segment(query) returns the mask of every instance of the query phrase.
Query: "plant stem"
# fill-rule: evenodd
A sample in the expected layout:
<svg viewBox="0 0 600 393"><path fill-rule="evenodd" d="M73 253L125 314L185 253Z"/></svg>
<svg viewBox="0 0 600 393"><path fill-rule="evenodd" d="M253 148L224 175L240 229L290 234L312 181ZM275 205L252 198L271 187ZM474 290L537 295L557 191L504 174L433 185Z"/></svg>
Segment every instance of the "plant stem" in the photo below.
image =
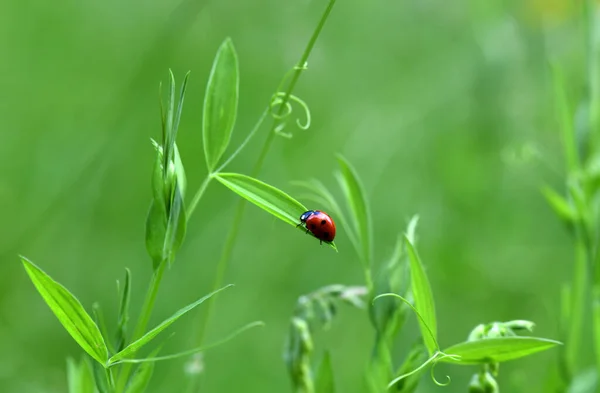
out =
<svg viewBox="0 0 600 393"><path fill-rule="evenodd" d="M212 178L211 174L208 174L201 184L187 210L187 218L189 221L189 218L193 213L196 207L207 188Z"/></svg>
<svg viewBox="0 0 600 393"><path fill-rule="evenodd" d="M239 200L233 222L230 228L221 256L218 263L214 281L213 288L219 288L222 283L234 245L236 239L239 232L245 209L246 202L243 198ZM334 5L336 0L330 0L328 5L310 39L298 64L279 107L278 116L282 114L307 61L319 35ZM257 177L261 170L276 134L275 130L278 124L278 120L274 119L270 130L266 138L256 163L251 173L253 177ZM212 316L214 305L214 300L212 297L208 302L206 312L198 330L197 341L197 346L201 346L204 341L207 328ZM191 383L191 389L194 389L195 383Z"/></svg>
<svg viewBox="0 0 600 393"><path fill-rule="evenodd" d="M145 300L143 305L141 314L133 334L132 341L135 341L143 335L153 310L156 298L166 265L168 264L168 260L163 260L153 274ZM118 378L116 388L116 392L119 393L124 391L130 375L132 364L127 362L123 366ZM132 357L135 354L131 354Z"/></svg>

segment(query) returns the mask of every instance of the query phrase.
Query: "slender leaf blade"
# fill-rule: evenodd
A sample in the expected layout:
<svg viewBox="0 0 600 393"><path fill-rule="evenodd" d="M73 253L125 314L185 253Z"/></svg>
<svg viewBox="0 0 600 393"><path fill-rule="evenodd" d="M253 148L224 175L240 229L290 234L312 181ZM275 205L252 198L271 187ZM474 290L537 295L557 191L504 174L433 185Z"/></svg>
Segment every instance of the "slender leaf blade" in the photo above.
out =
<svg viewBox="0 0 600 393"><path fill-rule="evenodd" d="M308 210L306 207L286 193L257 179L245 175L234 173L220 173L212 176L222 184L247 200L290 225L297 227L300 222L299 217ZM336 249L334 242L329 243L325 242ZM304 228L298 227L299 230L306 232Z"/></svg>
<svg viewBox="0 0 600 393"><path fill-rule="evenodd" d="M463 342L447 348L443 352L449 355L458 355L461 359L455 359L451 357L444 357L440 358L442 362L464 365L484 364L498 362L498 363L518 359L542 351L549 349L562 344L561 342L549 339L534 337L510 336L509 337L491 338Z"/></svg>
<svg viewBox="0 0 600 393"><path fill-rule="evenodd" d="M212 172L216 168L218 163L229 143L236 118L238 101L239 85L239 76L237 55L231 39L227 37L221 45L214 60L206 89L203 112L203 140L205 156L208 169Z"/></svg>
<svg viewBox="0 0 600 393"><path fill-rule="evenodd" d="M87 355L84 355L78 364L72 357L67 358L67 366L68 388L68 393L95 393L95 384L91 365L88 361Z"/></svg>
<svg viewBox="0 0 600 393"><path fill-rule="evenodd" d="M106 363L108 356L108 351L101 333L98 327L76 297L69 292L66 288L54 280L48 275L25 257L20 257L26 271L40 294L63 326L71 336L90 356L103 365Z"/></svg>
<svg viewBox="0 0 600 393"><path fill-rule="evenodd" d="M299 222L299 217L308 209L299 202L284 192L257 179L242 174L232 173L219 173L214 176L218 181L236 193L274 216L291 225L296 226Z"/></svg>
<svg viewBox="0 0 600 393"><path fill-rule="evenodd" d="M326 351L323 356L321 363L317 372L315 384L315 393L335 393L335 385L331 360L330 352Z"/></svg>
<svg viewBox="0 0 600 393"><path fill-rule="evenodd" d="M406 248L410 263L411 275L411 286L416 309L422 317L422 320L419 320L422 336L429 353L431 356L437 349L437 322L435 312L435 307L433 295L431 287L423 265L416 251L406 235L405 240Z"/></svg>
<svg viewBox="0 0 600 393"><path fill-rule="evenodd" d="M562 219L567 222L574 222L578 220L578 213L576 209L562 196L553 189L549 187L543 187L542 192L548 203L557 215Z"/></svg>
<svg viewBox="0 0 600 393"><path fill-rule="evenodd" d="M363 263L369 265L371 261L371 219L367 201L366 194L356 171L346 159L342 156L338 154L338 162L340 169L340 175L338 179L351 210L356 233L360 242L362 250L362 256Z"/></svg>
<svg viewBox="0 0 600 393"><path fill-rule="evenodd" d="M148 332L139 339L129 345L121 351L111 357L108 361L109 366L137 352L142 347L151 341L160 333L182 316L218 293L232 286L231 284L214 291L194 302L186 306L179 310L170 317Z"/></svg>
<svg viewBox="0 0 600 393"><path fill-rule="evenodd" d="M126 390L126 393L143 393L146 389L151 378L154 370L155 364L154 362L144 362L137 368ZM149 358L155 357L159 353L162 348L162 344L148 355Z"/></svg>
<svg viewBox="0 0 600 393"><path fill-rule="evenodd" d="M95 361L92 367L96 387L100 393L112 393L111 390L110 382L108 379L107 370L97 363Z"/></svg>
<svg viewBox="0 0 600 393"><path fill-rule="evenodd" d="M129 269L125 267L125 278L121 300L120 299L119 313L117 323L117 334L116 345L117 351L121 351L124 348L127 334L127 326L129 319L129 308L131 292L131 273Z"/></svg>

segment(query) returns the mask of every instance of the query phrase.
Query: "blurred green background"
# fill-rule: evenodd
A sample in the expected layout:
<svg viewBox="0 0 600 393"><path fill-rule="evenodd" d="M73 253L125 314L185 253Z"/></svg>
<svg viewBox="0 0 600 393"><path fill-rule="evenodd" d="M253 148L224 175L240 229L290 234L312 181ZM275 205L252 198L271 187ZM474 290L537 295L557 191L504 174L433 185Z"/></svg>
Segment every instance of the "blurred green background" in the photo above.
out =
<svg viewBox="0 0 600 393"><path fill-rule="evenodd" d="M311 108L314 123L308 131L295 130L291 141L277 137L260 178L295 195L303 193L288 182L317 177L341 195L333 176L336 152L344 154L359 171L371 202L377 261L386 258L411 215L420 214L419 249L434 289L442 347L462 341L477 323L518 319L535 320L537 335L556 338L560 286L571 276L572 246L568 236L538 191L544 182L561 189L562 159L547 61L556 58L565 68L574 102L582 93L584 68L582 23L577 10L563 1L434 0L365 2L338 0L295 91ZM144 246L144 223L151 196L150 177L154 155L149 139L160 135L158 85L171 66L179 83L187 70L192 70L178 141L188 176L190 198L206 172L201 141L201 112L205 85L215 52L224 38L230 35L239 54L241 76L239 112L231 149L238 145L252 127L284 73L296 63L327 2L323 1L105 1L101 2L9 0L0 2L0 209L0 391L5 392L66 392L65 358L82 354L39 296L16 257L26 255L74 293L89 311L94 300L102 303L109 323L115 322L117 305L116 279L122 279L125 266L133 271L132 311L139 309L152 268ZM363 284L358 261L343 231L338 231L339 254L292 229L252 205L248 207L225 281L237 287L219 295L208 338L214 340L250 320L264 320L267 325L205 355L205 392L291 392L282 356L283 344L296 298L329 283ZM238 197L214 181L190 223L182 251L163 282L151 324L159 322L180 307L208 292ZM343 307L331 330L318 335L319 349L330 348L340 393L363 392L362 373L371 349L373 334L366 313ZM540 392L558 352L550 351L501 366L500 383L504 391ZM184 360L159 363L150 392L177 392L185 385ZM424 377L418 392L463 392L475 368L438 366L435 374L452 376L452 384L443 390ZM173 326L165 354L191 347L200 309ZM249 174L267 131L266 126L228 169ZM413 317L399 342L399 358L418 331ZM546 164L527 158L532 148L542 152Z"/></svg>

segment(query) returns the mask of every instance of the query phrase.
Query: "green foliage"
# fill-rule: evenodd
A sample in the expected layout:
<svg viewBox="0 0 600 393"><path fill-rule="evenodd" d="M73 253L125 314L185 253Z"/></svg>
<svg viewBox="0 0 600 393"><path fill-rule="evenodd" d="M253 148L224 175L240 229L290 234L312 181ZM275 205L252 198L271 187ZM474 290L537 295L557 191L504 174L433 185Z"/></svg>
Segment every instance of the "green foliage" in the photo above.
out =
<svg viewBox="0 0 600 393"><path fill-rule="evenodd" d="M130 271L127 267L125 270L125 278L122 295L120 302L117 326L116 351L120 351L124 348L126 340L127 326L129 319L129 309L131 293L131 275Z"/></svg>
<svg viewBox="0 0 600 393"><path fill-rule="evenodd" d="M68 393L95 393L96 391L92 366L87 356L83 355L81 358L80 362L76 362L72 357L67 357L67 367L68 389Z"/></svg>
<svg viewBox="0 0 600 393"><path fill-rule="evenodd" d="M422 337L431 356L437 349L437 322L435 312L435 308L432 290L423 265L416 251L408 238L405 236L405 240L411 268L411 283L412 291L415 301L415 308L422 317L419 321Z"/></svg>
<svg viewBox="0 0 600 393"><path fill-rule="evenodd" d="M132 376L130 382L127 387L126 393L143 393L146 389L152 376L154 370L155 364L154 362L145 362L140 365ZM148 356L148 358L156 357L162 348L162 346L159 346L151 352Z"/></svg>
<svg viewBox="0 0 600 393"><path fill-rule="evenodd" d="M63 326L71 336L81 347L85 351L94 359L101 364L105 364L108 358L108 350L101 333L98 327L86 311L77 298L70 293L67 289L53 279L33 263L24 257L20 257L25 269L31 280L42 297Z"/></svg>
<svg viewBox="0 0 600 393"><path fill-rule="evenodd" d="M299 217L308 209L299 202L284 192L276 188L261 181L245 175L233 173L220 173L213 175L215 179L240 196L247 200L283 221L306 232L307 231L299 226ZM335 249L337 250L334 242L325 242Z"/></svg>
<svg viewBox="0 0 600 393"><path fill-rule="evenodd" d="M206 90L203 112L203 142L206 161L209 171L213 172L228 146L235 123L237 112L239 84L239 75L237 55L231 39L227 38L220 46L213 64Z"/></svg>
<svg viewBox="0 0 600 393"><path fill-rule="evenodd" d="M180 247L185 236L187 220L184 204L186 181L185 172L176 145L176 139L189 73L185 77L181 89L179 104L175 110L175 82L174 75L170 71L169 90L167 105L167 110L165 114L161 100L162 137L160 142L152 141L156 151L156 157L152 180L153 196L146 222L146 248L153 262L153 266L156 271L164 261L171 263Z"/></svg>
<svg viewBox="0 0 600 393"><path fill-rule="evenodd" d="M370 266L372 257L371 244L372 233L371 224L371 219L366 194L356 171L346 159L342 156L338 154L338 163L340 168L340 172L338 176L338 181L345 196L351 212L354 226L354 231L357 235L356 238L361 246L361 258L365 266Z"/></svg>
<svg viewBox="0 0 600 393"><path fill-rule="evenodd" d="M185 314L218 293L232 286L233 285L228 285L213 292L182 308L154 328L113 356L108 361L108 366L114 365L134 354L142 347L147 344L152 340L160 333Z"/></svg>
<svg viewBox="0 0 600 393"><path fill-rule="evenodd" d="M442 351L449 355L454 355L459 358L450 357L441 359L442 362L464 365L483 364L498 362L504 362L517 359L561 345L558 341L543 338L514 336L510 337L486 338L473 341L468 341L454 345Z"/></svg>
<svg viewBox="0 0 600 393"><path fill-rule="evenodd" d="M325 351L318 369L315 384L315 393L335 393L335 384L333 375L333 371L331 361L331 356L329 351Z"/></svg>

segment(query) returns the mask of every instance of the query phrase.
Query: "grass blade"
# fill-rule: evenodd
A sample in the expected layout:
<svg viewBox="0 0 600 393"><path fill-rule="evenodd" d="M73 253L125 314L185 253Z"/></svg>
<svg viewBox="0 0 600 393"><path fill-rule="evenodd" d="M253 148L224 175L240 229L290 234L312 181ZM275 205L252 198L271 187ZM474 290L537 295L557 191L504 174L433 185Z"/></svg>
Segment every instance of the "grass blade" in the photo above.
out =
<svg viewBox="0 0 600 393"><path fill-rule="evenodd" d="M565 222L572 223L576 222L578 219L578 213L576 209L562 196L553 189L549 187L542 188L542 192L548 203L560 219L564 220Z"/></svg>
<svg viewBox="0 0 600 393"><path fill-rule="evenodd" d="M371 220L365 191L360 181L357 173L347 160L342 156L338 154L338 163L340 167L340 172L338 180L347 200L349 206L352 213L355 232L361 245L362 251L361 258L365 266L370 266L372 257L371 252Z"/></svg>
<svg viewBox="0 0 600 393"><path fill-rule="evenodd" d="M295 227L300 223L299 218L301 214L308 210L306 207L286 193L274 187L254 178L245 175L233 173L220 173L213 175L219 182L247 200L290 225ZM335 244L325 242L336 249ZM301 231L305 232L305 229L298 227Z"/></svg>
<svg viewBox="0 0 600 393"><path fill-rule="evenodd" d="M131 289L131 273L129 269L125 267L125 280L123 289L123 293L120 301L119 314L117 324L117 336L116 345L117 351L121 351L124 348L126 339L127 331L127 326L129 319L129 309Z"/></svg>
<svg viewBox="0 0 600 393"><path fill-rule="evenodd" d="M256 321L248 324L238 329L229 335L215 342L199 347L173 354L157 357L150 356L142 359L123 359L116 362L113 364L130 363L140 363L153 362L176 359L207 351L207 350L221 345L227 343L246 331L255 327L264 326L264 323L260 321Z"/></svg>
<svg viewBox="0 0 600 393"><path fill-rule="evenodd" d="M331 357L329 351L325 351L324 355L316 375L315 388L315 393L335 393L335 386L332 367L331 362Z"/></svg>
<svg viewBox="0 0 600 393"><path fill-rule="evenodd" d="M238 61L236 52L231 39L227 38L221 45L214 60L206 90L203 112L203 141L207 167L211 173L216 167L219 161L228 146L236 118L238 101L239 81Z"/></svg>
<svg viewBox="0 0 600 393"><path fill-rule="evenodd" d="M108 357L108 351L100 330L75 296L70 293L67 289L53 279L25 257L20 257L26 271L40 294L63 326L73 338L90 356L103 365L105 365Z"/></svg>
<svg viewBox="0 0 600 393"><path fill-rule="evenodd" d="M423 318L419 321L422 337L430 355L432 355L437 349L437 324L434 301L432 290L423 265L416 251L407 236L405 236L405 243L410 263L411 273L411 286L416 309Z"/></svg>
<svg viewBox="0 0 600 393"><path fill-rule="evenodd" d="M484 364L497 362L499 363L521 358L535 353L549 349L562 344L561 342L544 338L532 337L510 336L511 337L491 338L486 338L478 340L459 343L444 350L444 354L460 356L460 359L449 357L442 358L440 361L462 365Z"/></svg>
<svg viewBox="0 0 600 393"><path fill-rule="evenodd" d="M84 355L78 364L72 357L67 358L67 366L68 388L68 393L95 393L95 384L91 365L88 361L87 355Z"/></svg>
<svg viewBox="0 0 600 393"><path fill-rule="evenodd" d="M154 370L155 362L147 362L142 364L141 364L131 378L131 380L127 388L126 393L143 393L146 389L151 378ZM149 358L155 357L159 353L162 348L162 344L148 355Z"/></svg>
<svg viewBox="0 0 600 393"><path fill-rule="evenodd" d="M169 318L162 322L156 327L148 332L143 336L113 356L108 361L108 366L112 365L120 360L124 359L130 355L135 353L142 347L148 343L169 326L182 316L193 309L219 292L232 286L231 284L212 292L209 294L179 310Z"/></svg>

